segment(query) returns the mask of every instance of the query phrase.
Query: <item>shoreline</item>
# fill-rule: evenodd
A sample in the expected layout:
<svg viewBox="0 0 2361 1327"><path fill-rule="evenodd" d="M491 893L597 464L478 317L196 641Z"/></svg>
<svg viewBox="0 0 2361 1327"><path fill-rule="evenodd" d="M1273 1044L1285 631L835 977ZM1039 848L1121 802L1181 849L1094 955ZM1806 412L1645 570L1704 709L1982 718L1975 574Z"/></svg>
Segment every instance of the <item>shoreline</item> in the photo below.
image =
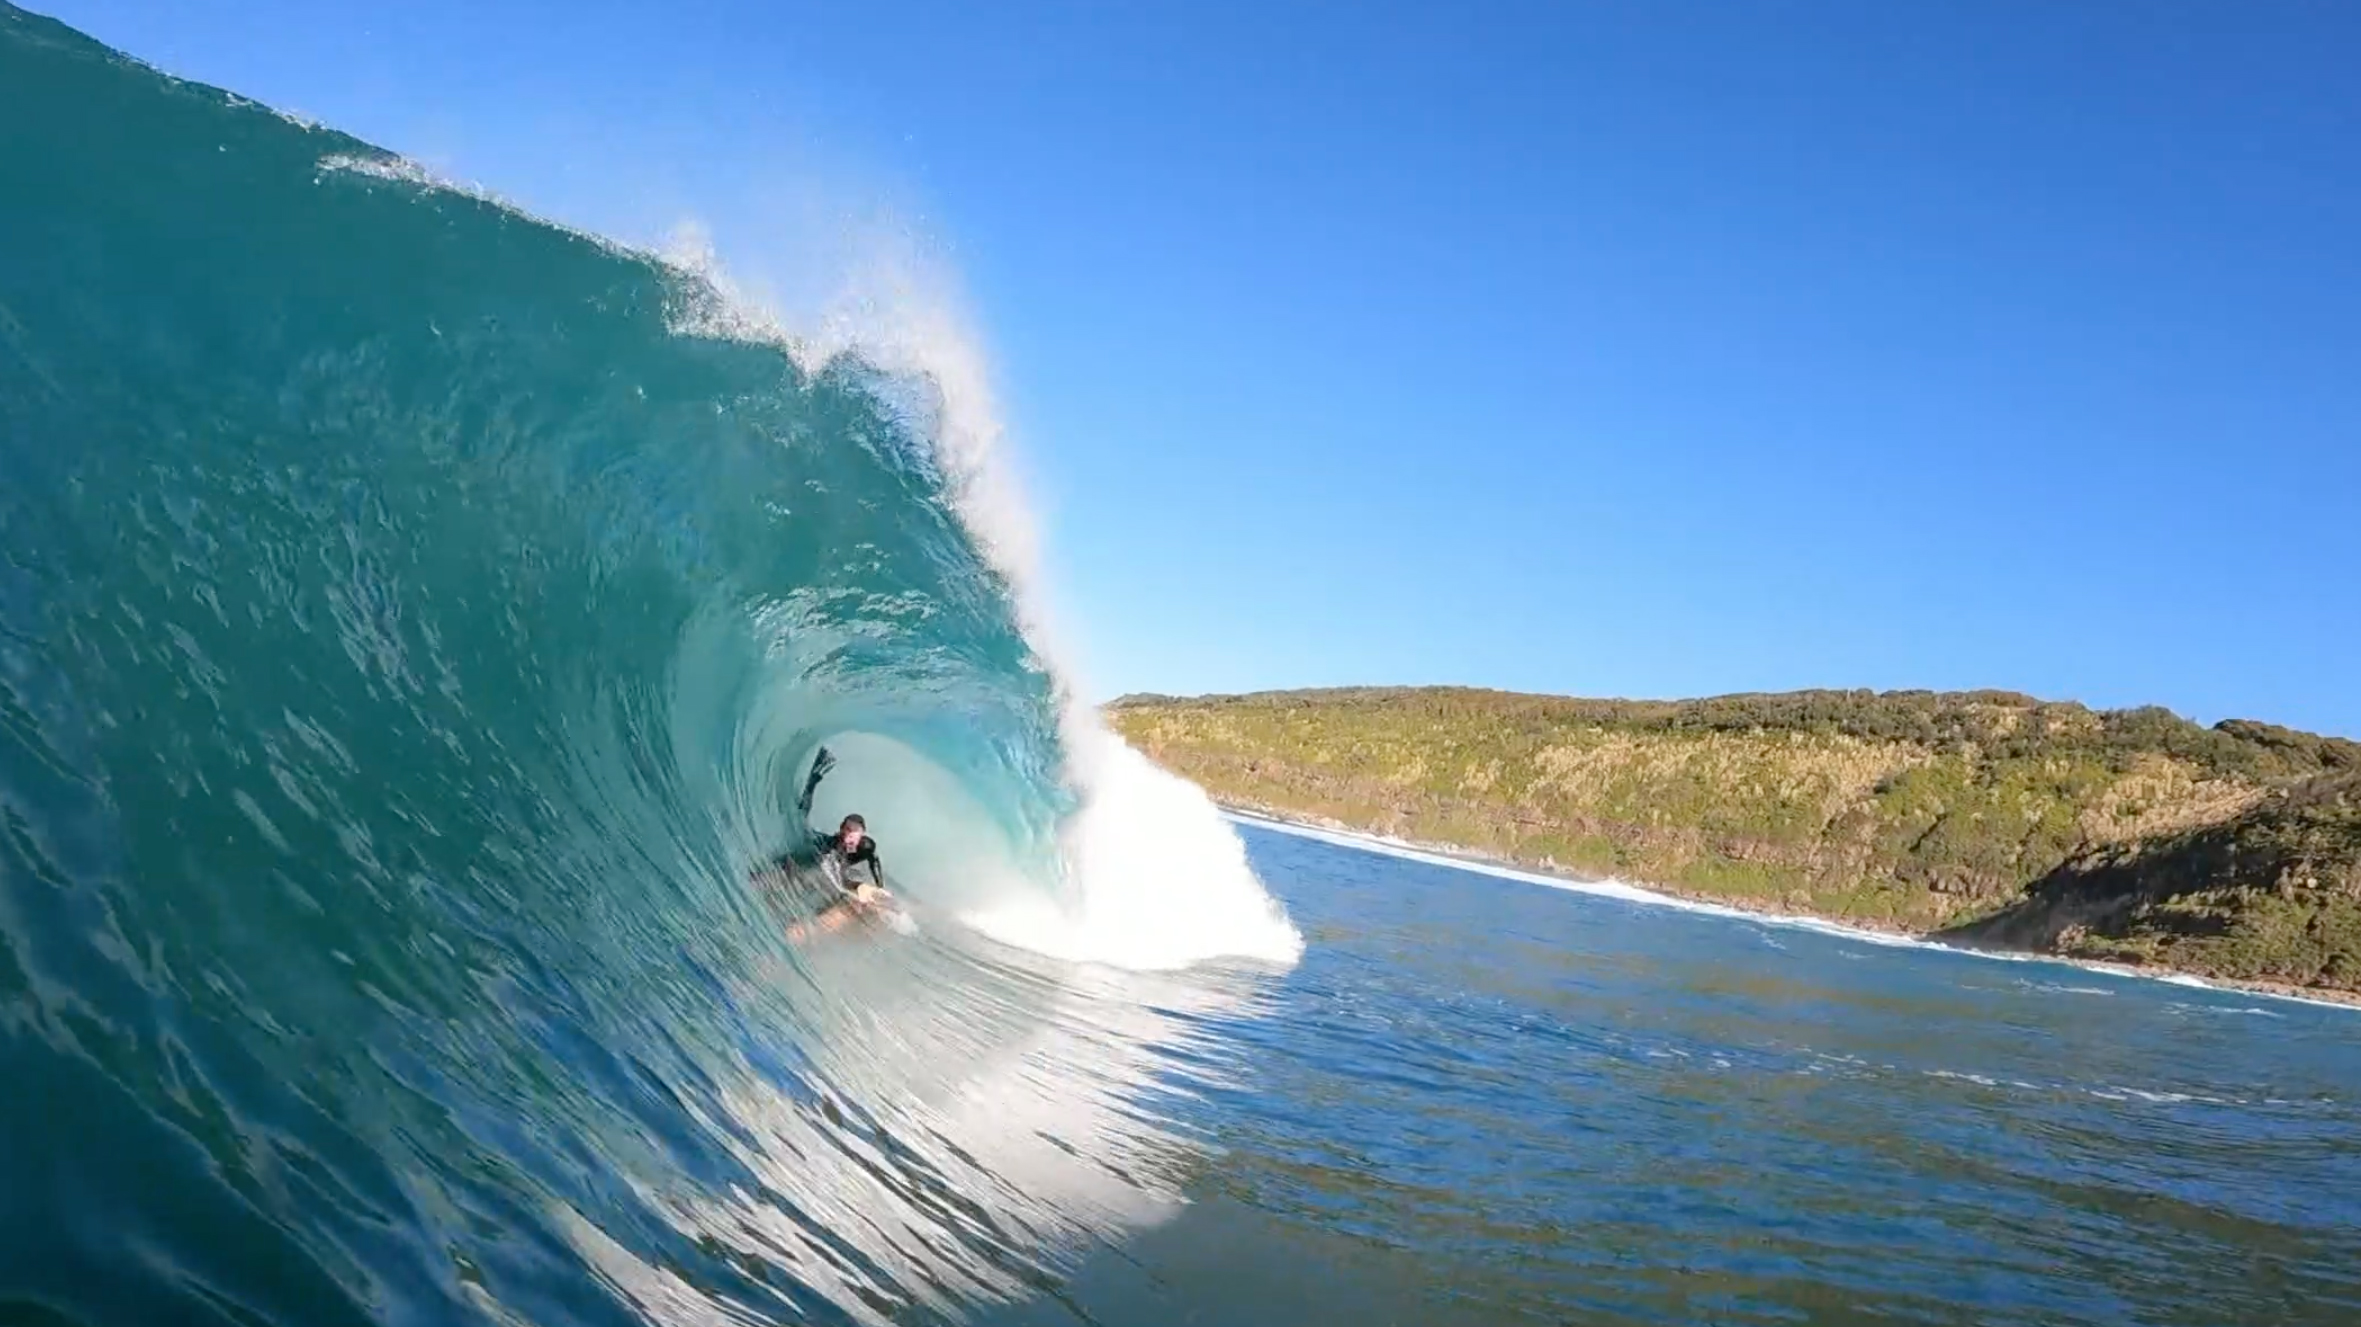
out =
<svg viewBox="0 0 2361 1327"><path fill-rule="evenodd" d="M2113 963L2034 950L1976 947L1945 943L1908 928L1750 905L1754 901L1681 890L1654 884L1580 875L1449 843L1433 843L1373 834L1339 822L1288 815L1265 806L1213 798L1216 808L1227 818L1280 832L1537 885L1724 917L1792 926L1884 944L1908 945L1994 961L2055 963L2087 971L2188 987L2256 995L2292 1003L2361 1012L2361 992L2204 975L2176 968Z"/></svg>

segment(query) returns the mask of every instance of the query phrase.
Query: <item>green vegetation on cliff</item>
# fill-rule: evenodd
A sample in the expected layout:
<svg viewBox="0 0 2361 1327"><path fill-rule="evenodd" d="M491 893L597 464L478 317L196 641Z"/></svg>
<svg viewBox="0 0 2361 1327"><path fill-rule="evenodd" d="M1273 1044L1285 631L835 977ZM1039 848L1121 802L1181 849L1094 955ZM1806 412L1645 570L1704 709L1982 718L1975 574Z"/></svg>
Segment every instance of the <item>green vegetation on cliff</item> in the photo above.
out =
<svg viewBox="0 0 2361 1327"><path fill-rule="evenodd" d="M2172 966L2215 976L2361 989L2361 744L2243 720L2204 728L2157 707L2108 712L1999 692L1806 692L1675 702L1597 701L1448 688L1331 690L1198 698L1128 696L1109 706L1110 721L1142 751L1233 805L1469 849L1546 868L1635 879L1748 905L1943 934L1964 941Z"/></svg>

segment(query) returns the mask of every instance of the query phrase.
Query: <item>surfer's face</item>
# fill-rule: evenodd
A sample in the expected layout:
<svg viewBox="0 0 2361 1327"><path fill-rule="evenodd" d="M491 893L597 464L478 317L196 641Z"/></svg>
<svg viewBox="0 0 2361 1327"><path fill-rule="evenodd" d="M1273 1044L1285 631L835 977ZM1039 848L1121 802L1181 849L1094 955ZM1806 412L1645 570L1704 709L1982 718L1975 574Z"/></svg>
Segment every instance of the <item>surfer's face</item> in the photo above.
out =
<svg viewBox="0 0 2361 1327"><path fill-rule="evenodd" d="M865 836L862 828L848 825L840 828L840 841L843 847L849 850L858 848Z"/></svg>

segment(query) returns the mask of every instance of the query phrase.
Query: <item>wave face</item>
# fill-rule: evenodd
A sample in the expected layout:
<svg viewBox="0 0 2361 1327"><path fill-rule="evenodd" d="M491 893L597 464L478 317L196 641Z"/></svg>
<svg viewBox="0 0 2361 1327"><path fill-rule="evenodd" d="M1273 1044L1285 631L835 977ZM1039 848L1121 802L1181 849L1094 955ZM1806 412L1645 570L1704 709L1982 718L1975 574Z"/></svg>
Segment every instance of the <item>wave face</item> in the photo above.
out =
<svg viewBox="0 0 2361 1327"><path fill-rule="evenodd" d="M1187 1012L1257 999L1251 968L1183 969L1221 955L1289 962L1301 945L1206 802L1094 729L1038 643L1008 507L952 378L909 356L813 352L760 331L699 273L434 184L373 147L137 65L49 21L0 7L0 1082L0 1319L87 1322L907 1320L1017 1293L1064 1251L1155 1217L1192 1153L1160 1108L1180 1076L1224 1073ZM749 880L749 867L797 834L792 795L822 742L842 757L816 811L863 810L920 928L791 948L782 929L811 903Z"/></svg>

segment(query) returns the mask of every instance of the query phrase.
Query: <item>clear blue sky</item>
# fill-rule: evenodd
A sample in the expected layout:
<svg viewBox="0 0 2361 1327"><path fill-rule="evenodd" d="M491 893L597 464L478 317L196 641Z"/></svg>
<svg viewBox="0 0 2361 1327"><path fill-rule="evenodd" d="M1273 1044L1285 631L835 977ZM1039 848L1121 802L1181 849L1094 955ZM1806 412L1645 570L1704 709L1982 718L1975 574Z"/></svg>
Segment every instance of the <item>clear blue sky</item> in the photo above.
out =
<svg viewBox="0 0 2361 1327"><path fill-rule="evenodd" d="M167 68L308 113L578 224L640 239L691 213L714 225L725 257L778 271L836 210L898 216L960 273L1041 505L1061 604L1099 694L1372 682L1453 682L1589 694L1666 696L1807 686L2004 687L2107 705L2159 702L2207 720L2240 714L2361 736L2361 5L2334 3L1291 4L609 3L35 0L37 6Z"/></svg>

